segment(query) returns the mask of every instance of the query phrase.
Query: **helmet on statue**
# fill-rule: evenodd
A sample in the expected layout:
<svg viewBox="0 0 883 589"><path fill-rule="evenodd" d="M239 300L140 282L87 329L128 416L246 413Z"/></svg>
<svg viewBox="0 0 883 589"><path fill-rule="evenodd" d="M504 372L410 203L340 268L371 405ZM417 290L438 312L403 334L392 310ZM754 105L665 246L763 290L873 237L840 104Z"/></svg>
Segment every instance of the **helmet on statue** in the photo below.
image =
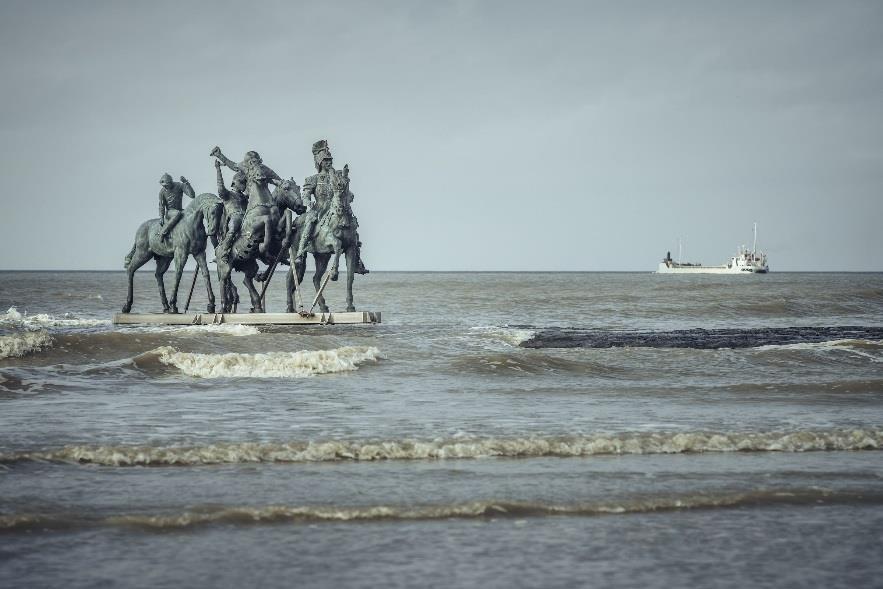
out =
<svg viewBox="0 0 883 589"><path fill-rule="evenodd" d="M314 160L314 164L317 170L321 170L321 162L324 160L332 160L333 158L329 147L327 141L323 139L318 141L313 144L312 149Z"/></svg>

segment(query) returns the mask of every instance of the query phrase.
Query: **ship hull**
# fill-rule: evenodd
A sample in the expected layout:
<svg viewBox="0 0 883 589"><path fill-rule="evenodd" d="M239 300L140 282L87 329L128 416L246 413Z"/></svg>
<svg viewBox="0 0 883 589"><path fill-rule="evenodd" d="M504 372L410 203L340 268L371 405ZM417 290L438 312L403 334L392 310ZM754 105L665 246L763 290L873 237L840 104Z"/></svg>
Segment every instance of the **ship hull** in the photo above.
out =
<svg viewBox="0 0 883 589"><path fill-rule="evenodd" d="M768 269L762 268L715 266L668 266L664 263L660 263L656 273L663 274L717 274L736 275L762 273L767 273Z"/></svg>

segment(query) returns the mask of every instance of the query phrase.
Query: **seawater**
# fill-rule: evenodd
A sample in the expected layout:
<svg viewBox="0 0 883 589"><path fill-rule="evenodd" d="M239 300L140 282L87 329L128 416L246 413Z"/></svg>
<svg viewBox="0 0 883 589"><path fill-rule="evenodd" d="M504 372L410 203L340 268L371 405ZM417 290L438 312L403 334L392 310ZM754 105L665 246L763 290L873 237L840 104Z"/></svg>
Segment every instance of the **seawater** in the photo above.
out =
<svg viewBox="0 0 883 589"><path fill-rule="evenodd" d="M871 586L881 579L880 544L883 534L883 274L774 273L763 276L664 276L647 273L373 273L355 281L358 308L383 311L384 324L373 326L262 326L114 327L109 320L126 296L124 273L0 272L0 587L310 586L561 587L588 586ZM158 311L155 278L149 271L136 276L135 311ZM268 289L270 311L284 308L281 279ZM341 283L331 283L328 299L333 311L345 309ZM200 280L191 306L203 311L207 300ZM192 275L184 274L182 302Z"/></svg>

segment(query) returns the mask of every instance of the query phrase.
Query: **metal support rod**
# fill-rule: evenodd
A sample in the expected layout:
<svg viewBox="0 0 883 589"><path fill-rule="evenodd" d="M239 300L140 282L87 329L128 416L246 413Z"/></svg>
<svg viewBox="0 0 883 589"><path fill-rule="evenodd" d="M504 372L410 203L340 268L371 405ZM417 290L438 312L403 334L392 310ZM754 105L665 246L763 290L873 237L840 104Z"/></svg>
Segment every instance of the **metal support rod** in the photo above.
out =
<svg viewBox="0 0 883 589"><path fill-rule="evenodd" d="M328 282L331 275L330 269L327 269L323 280L311 306L308 313L312 313L315 306L318 300L322 294Z"/></svg>
<svg viewBox="0 0 883 589"><path fill-rule="evenodd" d="M194 290L196 282L200 267L198 264L195 270L188 297L185 305L184 312L186 314L188 310Z"/></svg>
<svg viewBox="0 0 883 589"><path fill-rule="evenodd" d="M265 297L268 286L278 264L280 255L277 255L269 269L267 274L263 283L262 290L260 294L261 305L265 308Z"/></svg>

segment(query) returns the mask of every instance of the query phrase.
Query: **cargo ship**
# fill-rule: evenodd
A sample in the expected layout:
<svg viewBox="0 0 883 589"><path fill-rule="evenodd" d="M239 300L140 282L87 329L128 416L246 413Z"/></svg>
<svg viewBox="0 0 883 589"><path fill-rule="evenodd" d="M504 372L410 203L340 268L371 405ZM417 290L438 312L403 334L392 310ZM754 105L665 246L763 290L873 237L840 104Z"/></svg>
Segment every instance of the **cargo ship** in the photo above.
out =
<svg viewBox="0 0 883 589"><path fill-rule="evenodd" d="M667 253L666 257L659 263L657 273L662 274L760 274L770 272L766 253L757 251L757 225L755 222L754 227L754 247L750 250L743 246L739 247L736 255L732 257L726 264L713 266L705 266L701 264L676 261L671 258L671 252Z"/></svg>

